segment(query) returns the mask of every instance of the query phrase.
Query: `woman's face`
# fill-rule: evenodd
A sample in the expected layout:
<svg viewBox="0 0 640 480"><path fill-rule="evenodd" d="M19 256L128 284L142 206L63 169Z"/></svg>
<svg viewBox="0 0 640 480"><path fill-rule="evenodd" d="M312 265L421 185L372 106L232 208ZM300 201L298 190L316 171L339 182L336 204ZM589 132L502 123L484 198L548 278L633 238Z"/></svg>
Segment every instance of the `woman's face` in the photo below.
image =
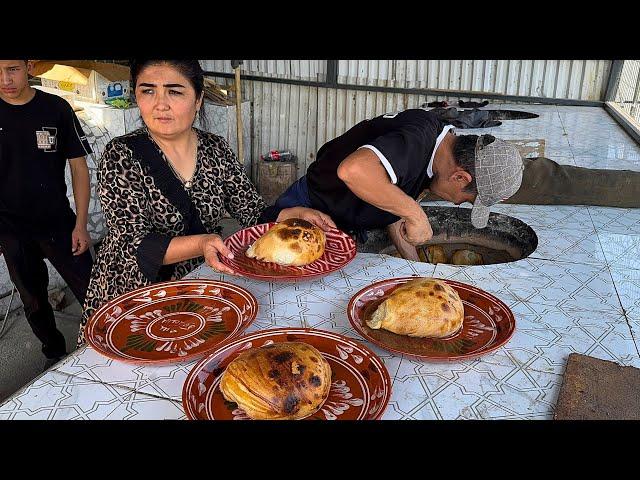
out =
<svg viewBox="0 0 640 480"><path fill-rule="evenodd" d="M196 92L188 79L172 66L164 64L147 66L139 73L135 91L136 98L143 120L152 134L169 137L180 135L191 128L202 100L201 98L196 99Z"/></svg>

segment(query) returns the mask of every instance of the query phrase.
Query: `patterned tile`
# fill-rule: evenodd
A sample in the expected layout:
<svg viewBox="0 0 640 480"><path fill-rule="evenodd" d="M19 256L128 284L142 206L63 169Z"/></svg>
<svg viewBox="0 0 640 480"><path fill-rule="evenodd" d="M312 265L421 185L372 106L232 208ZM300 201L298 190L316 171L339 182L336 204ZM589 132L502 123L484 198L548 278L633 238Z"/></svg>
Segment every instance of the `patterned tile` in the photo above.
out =
<svg viewBox="0 0 640 480"><path fill-rule="evenodd" d="M511 308L523 301L517 294L517 286L506 283L503 274L505 264L501 265L504 268L497 268L492 265L477 267L478 266L470 267L437 264L433 276L439 278L445 278L473 285L497 297Z"/></svg>
<svg viewBox="0 0 640 480"><path fill-rule="evenodd" d="M513 310L516 320L516 331L507 345L486 358L488 363L514 364L522 368L562 375L569 353L578 353L616 362L620 364L640 367L640 359L632 337L629 325L625 317L620 314L579 310L569 308L563 309L537 304L528 303L517 305Z"/></svg>
<svg viewBox="0 0 640 480"><path fill-rule="evenodd" d="M600 119L589 118L582 119L580 123L567 125L567 132L569 139L578 142L585 141L588 139L594 139L599 141L614 140L623 140L633 142L633 138L618 124L607 125L603 129Z"/></svg>
<svg viewBox="0 0 640 480"><path fill-rule="evenodd" d="M638 312L627 315L627 319L630 325L631 329L631 333L633 337L638 353L640 354L640 312Z"/></svg>
<svg viewBox="0 0 640 480"><path fill-rule="evenodd" d="M434 276L456 279L473 284L495 295L511 307L519 302L528 302L565 308L622 313L621 306L606 266L599 265L568 263L529 258L515 262L494 265L461 267L438 265Z"/></svg>
<svg viewBox="0 0 640 480"><path fill-rule="evenodd" d="M561 380L563 363L570 352L578 352L631 365L638 365L638 353L633 335L639 324L626 322L612 279L613 274L619 293L625 284L630 290L620 296L625 305L635 308L637 279L629 274L630 269L611 274L605 265L569 263L530 258L507 264L468 267L436 266L375 254L360 254L344 270L311 282L281 284L255 281L238 277L225 277L229 281L244 286L259 299L260 311L252 330L305 324L311 327L338 332L366 343L381 357L394 380L392 398L384 418L551 418ZM507 345L478 359L449 363L427 363L397 356L364 342L351 328L346 317L346 306L352 295L362 288L380 279L409 275L431 275L454 279L475 285L497 296L511 307L517 318L516 332ZM44 377L43 383L33 383L19 404L12 400L0 407L0 419L31 415L35 418L141 418L152 417L182 418L180 401L183 382L195 363L152 368L126 364L105 358L87 347L75 352ZM26 401L38 402L43 388L72 393L52 407L48 405L29 410L21 407ZM545 222L565 218L571 223L569 211L549 211L541 214ZM221 278L203 265L189 276Z"/></svg>
<svg viewBox="0 0 640 480"><path fill-rule="evenodd" d="M16 420L21 419L39 419L58 420L85 419L89 420L100 419L117 420L168 419L182 419L186 418L179 403L135 392L122 388L50 371L0 406L0 419Z"/></svg>
<svg viewBox="0 0 640 480"><path fill-rule="evenodd" d="M622 305L626 314L629 315L640 317L640 270L619 268L610 268L611 276Z"/></svg>
<svg viewBox="0 0 640 480"><path fill-rule="evenodd" d="M337 311L321 314L313 314L308 316L307 323L308 327L321 330L329 331L357 339L362 339L355 329L353 328L348 320L346 312L346 304L344 311Z"/></svg>
<svg viewBox="0 0 640 480"><path fill-rule="evenodd" d="M89 347L83 347L72 354L56 367L55 371L61 373L109 385L116 385L139 392L180 401L182 390L182 386L188 374L197 362L196 360L187 363L163 366L145 366L126 363L105 357Z"/></svg>
<svg viewBox="0 0 640 480"><path fill-rule="evenodd" d="M571 146L568 141L567 137L563 135L559 135L557 136L547 137L546 140L545 156L549 158L572 156L568 153L574 154L573 153Z"/></svg>
<svg viewBox="0 0 640 480"><path fill-rule="evenodd" d="M601 142L594 141L590 143L585 142L581 145L571 147L575 158L580 157L594 157L598 159L611 161L616 160L627 160L633 162L640 160L640 148L636 144L629 141ZM602 166L602 163L597 164Z"/></svg>
<svg viewBox="0 0 640 480"><path fill-rule="evenodd" d="M635 142L625 134L619 135L611 134L595 136L591 135L587 136L582 135L570 136L568 138L569 143L577 156L591 156L599 158L595 151L602 151L606 146L617 153L623 151L625 156L629 156L630 152L634 151ZM622 159L617 154L612 159ZM595 152L593 153L583 153L588 150Z"/></svg>
<svg viewBox="0 0 640 480"><path fill-rule="evenodd" d="M538 245L535 251L530 254L530 258L536 258L573 263L596 264L606 264L605 256L597 234L595 229L585 230L566 228L546 228L536 227L535 229L538 239Z"/></svg>
<svg viewBox="0 0 640 480"><path fill-rule="evenodd" d="M633 342L629 328L622 315L600 314L594 317L590 311L566 311L541 305L519 304L514 310L517 320L516 332L510 341L497 351L474 360L448 363L432 363L403 358L394 383L392 398L384 418L393 419L524 419L551 419L568 356L572 351L628 365L640 366L640 358Z"/></svg>
<svg viewBox="0 0 640 480"><path fill-rule="evenodd" d="M558 141L566 136L562 125L559 121L554 123L547 121L542 121L532 122L528 119L518 122L518 121L508 124L505 122L502 126L493 128L493 135L502 139L545 139L545 144L550 141Z"/></svg>
<svg viewBox="0 0 640 480"><path fill-rule="evenodd" d="M347 299L337 296L335 291L314 291L312 292L296 292L295 296L281 297L277 303L273 303L264 307L264 315L269 316L273 319L273 326L286 327L311 327L315 317L338 313L342 313L346 311L346 303Z"/></svg>
<svg viewBox="0 0 640 480"><path fill-rule="evenodd" d="M560 163L557 159L564 158L573 158L574 154L570 146L561 145L557 146L549 146L545 151L545 156ZM568 164L572 164L569 161Z"/></svg>
<svg viewBox="0 0 640 480"><path fill-rule="evenodd" d="M344 297L346 292L349 298L363 288L373 283L390 278L412 276L432 276L435 265L419 262L414 262L386 255L369 253L358 253L356 259L339 273L324 277L319 281L327 290L326 296L332 292L335 297ZM313 285L314 293L317 288L317 280Z"/></svg>
<svg viewBox="0 0 640 480"><path fill-rule="evenodd" d="M564 134L561 126L551 127L543 129L532 129L523 126L519 129L512 129L508 131L493 133L496 137L506 140L511 139L534 138L541 138L545 140L545 156L554 159L557 157L571 157L573 153L571 146Z"/></svg>
<svg viewBox="0 0 640 480"><path fill-rule="evenodd" d="M597 233L601 243L607 263L614 268L627 268L640 269L640 234L620 234L601 230Z"/></svg>
<svg viewBox="0 0 640 480"><path fill-rule="evenodd" d="M596 134L606 131L618 131L620 127L616 120L605 111L596 106L595 108L601 111L584 109L590 107L576 107L576 110L558 110L558 114L565 127L569 133L580 132ZM563 107L567 109L572 107Z"/></svg>
<svg viewBox="0 0 640 480"><path fill-rule="evenodd" d="M594 227L589 210L586 206L534 205L527 205L502 203L492 207L491 210L500 213L514 217L519 219L531 226L537 231L537 227L568 229L582 231L592 231Z"/></svg>
<svg viewBox="0 0 640 480"><path fill-rule="evenodd" d="M606 111L585 111L584 108L600 108L598 107L566 107L569 108L577 108L581 110L577 111L568 111L558 110L559 117L568 131L574 131L580 128L586 129L588 128L595 132L600 131L604 128L611 129L617 129L619 126L615 119L609 115Z"/></svg>
<svg viewBox="0 0 640 480"><path fill-rule="evenodd" d="M275 312L268 306L260 306L261 311L259 313L255 321L247 328L246 333L255 332L255 331L283 327L296 328L305 327L304 323L301 322L300 315L297 313L287 317L283 317L279 312Z"/></svg>
<svg viewBox="0 0 640 480"><path fill-rule="evenodd" d="M508 366L484 363L479 360L449 364L443 363L429 363L403 358L394 383L390 404L383 419L504 419L551 418L557 397L557 393L562 377L552 373L522 370Z"/></svg>
<svg viewBox="0 0 640 480"><path fill-rule="evenodd" d="M588 209L594 225L598 232L603 231L621 234L635 234L640 235L640 209L628 208L597 207L593 206L589 206Z"/></svg>
<svg viewBox="0 0 640 480"><path fill-rule="evenodd" d="M589 155L576 155L574 158L575 165L581 167L594 169L623 170L640 171L640 158L636 159L600 157Z"/></svg>
<svg viewBox="0 0 640 480"><path fill-rule="evenodd" d="M593 114L597 115L602 114L608 115L607 111L603 107L599 106L584 106L562 105L557 105L556 108L559 113L572 113L576 112L582 114Z"/></svg>

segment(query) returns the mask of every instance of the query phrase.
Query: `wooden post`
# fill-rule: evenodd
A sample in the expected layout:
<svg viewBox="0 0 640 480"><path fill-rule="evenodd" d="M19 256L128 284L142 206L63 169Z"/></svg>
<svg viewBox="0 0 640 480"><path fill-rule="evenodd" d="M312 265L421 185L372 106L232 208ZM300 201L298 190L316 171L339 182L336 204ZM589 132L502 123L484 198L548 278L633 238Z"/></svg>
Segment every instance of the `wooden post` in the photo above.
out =
<svg viewBox="0 0 640 480"><path fill-rule="evenodd" d="M238 160L243 167L244 165L243 132L242 118L241 103L241 94L240 75L240 71L241 65L238 65L235 69L235 79L236 101L237 128L238 150Z"/></svg>

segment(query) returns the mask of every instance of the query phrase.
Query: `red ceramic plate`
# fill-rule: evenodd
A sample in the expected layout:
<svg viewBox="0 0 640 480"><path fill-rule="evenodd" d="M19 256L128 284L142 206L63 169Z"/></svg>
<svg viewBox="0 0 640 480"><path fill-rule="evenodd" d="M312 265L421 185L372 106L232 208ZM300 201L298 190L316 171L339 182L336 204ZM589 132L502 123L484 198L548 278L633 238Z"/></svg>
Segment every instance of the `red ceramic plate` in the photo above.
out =
<svg viewBox="0 0 640 480"><path fill-rule="evenodd" d="M324 276L340 269L347 265L356 256L356 245L352 238L344 232L335 229L325 233L326 237L325 252L319 259L305 266L282 266L269 262L263 262L248 257L244 254L249 247L277 223L267 223L254 226L238 231L224 240L225 244L234 254L235 259L229 259L225 257L221 257L222 262L240 274L244 276L260 280L277 281L284 281L307 280Z"/></svg>
<svg viewBox="0 0 640 480"><path fill-rule="evenodd" d="M353 296L348 305L348 318L353 327L366 339L386 350L424 360L457 360L471 358L483 355L496 349L508 342L515 330L515 318L508 306L494 296L476 287L447 279L440 279L457 291L464 305L464 319L462 328L455 334L445 339L425 338L414 338L393 333L382 329L376 330L369 328L365 322L382 302L399 286L418 277L403 277L390 279L378 282L363 289Z"/></svg>
<svg viewBox="0 0 640 480"><path fill-rule="evenodd" d="M331 332L311 329L278 328L256 332L227 343L195 365L184 383L182 398L183 405L187 418L198 420L235 420L248 419L244 411L238 407L236 403L226 401L218 387L222 374L229 363L245 350L278 342L293 341L308 343L319 350L331 366L332 374L332 383L329 395L323 406L305 420L373 420L381 417L388 403L391 392L391 382L387 369L377 355L359 342Z"/></svg>
<svg viewBox="0 0 640 480"><path fill-rule="evenodd" d="M96 311L87 323L85 334L88 342L95 350L108 357L127 362L146 364L159 364L189 361L209 353L226 340L239 336L257 317L258 305L254 296L243 288L226 282L202 279L164 282L138 289L112 300Z"/></svg>

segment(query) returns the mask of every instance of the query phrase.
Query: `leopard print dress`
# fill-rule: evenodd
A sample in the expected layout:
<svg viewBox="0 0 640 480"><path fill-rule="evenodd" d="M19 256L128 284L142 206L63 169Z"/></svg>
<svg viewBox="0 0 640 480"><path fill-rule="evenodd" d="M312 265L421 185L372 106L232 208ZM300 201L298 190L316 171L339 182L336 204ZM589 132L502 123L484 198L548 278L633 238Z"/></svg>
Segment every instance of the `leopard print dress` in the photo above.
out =
<svg viewBox="0 0 640 480"><path fill-rule="evenodd" d="M166 162L165 156L149 136L147 128L143 127L127 135L115 138L108 143L98 164L98 192L108 232L98 250L85 300L83 316L78 337L78 346L85 344L84 329L87 321L96 309L113 298L137 288L153 284L142 272L137 261L137 249L147 234L154 233L176 237L184 235L185 227L181 213L162 193L147 169L135 156L132 149L127 144L127 138L136 135L145 135L161 153ZM226 211L244 227L256 224L261 214L267 206L243 170L225 138L194 128L198 137L197 161L191 187L187 191L198 213L203 226L208 233L218 233L216 227ZM176 263L170 280L181 278L205 261L203 256Z"/></svg>

